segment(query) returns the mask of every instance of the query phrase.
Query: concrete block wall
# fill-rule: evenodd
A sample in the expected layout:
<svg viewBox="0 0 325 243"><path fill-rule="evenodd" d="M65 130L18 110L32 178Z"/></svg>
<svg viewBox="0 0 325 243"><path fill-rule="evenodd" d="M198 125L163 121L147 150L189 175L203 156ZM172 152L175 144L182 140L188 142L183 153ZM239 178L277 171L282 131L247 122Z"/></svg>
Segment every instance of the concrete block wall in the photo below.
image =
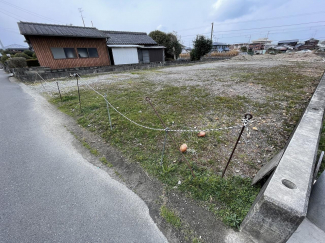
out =
<svg viewBox="0 0 325 243"><path fill-rule="evenodd" d="M307 215L307 211L313 178L317 152L323 120L325 104L325 74L321 80L286 149L276 169L262 189L241 226L241 231L247 233L259 243L277 243L286 242Z"/></svg>
<svg viewBox="0 0 325 243"><path fill-rule="evenodd" d="M181 60L174 62L165 62L163 63L159 62L155 62L147 64L130 64L122 65L104 66L82 67L73 68L57 69L53 69L46 67L42 67L22 68L9 70L14 74L14 76L23 82L33 82L41 78L36 78L36 72L44 79L52 79L68 77L70 73L78 73L81 75L96 73L114 72L115 71L119 72L123 71L148 69L153 68L167 66L171 66L182 65L186 64L199 63L223 60L232 58L230 57L219 57L217 58L206 58L200 61Z"/></svg>

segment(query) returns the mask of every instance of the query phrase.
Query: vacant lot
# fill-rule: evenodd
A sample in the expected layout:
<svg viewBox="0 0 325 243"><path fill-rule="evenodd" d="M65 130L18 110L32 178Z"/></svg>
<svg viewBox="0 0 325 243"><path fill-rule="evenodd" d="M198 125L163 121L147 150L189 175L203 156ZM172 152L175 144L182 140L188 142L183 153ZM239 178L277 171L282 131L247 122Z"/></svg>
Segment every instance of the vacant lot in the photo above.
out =
<svg viewBox="0 0 325 243"><path fill-rule="evenodd" d="M63 98L62 102L58 96L56 84L49 82L44 84L44 89L40 84L30 85L40 92L47 91L52 100L61 110L74 117L81 126L99 134L109 143L115 146L132 161L139 162L148 173L157 177L169 188L175 187L193 197L209 204L211 210L227 224L237 227L249 209L261 186L250 186L251 179L261 167L273 157L284 146L314 91L325 68L325 63L322 58L308 54L285 54L273 56L268 55L249 57L237 56L230 60L193 65L189 65L157 69L124 72L82 77L80 81L82 110L79 109L77 89L75 80L59 81ZM101 94L106 94L108 101L127 117L143 125L156 128L164 128L145 98L149 97L168 129L192 129L223 128L238 125L236 128L207 132L206 137L198 137L196 132L169 132L170 136L165 137L165 131L156 131L143 128L128 121L111 108L110 111L113 129L111 131L104 99L88 87L86 82ZM241 120L245 113L252 113L253 121L245 131L224 179L220 177L240 131ZM184 142L189 148L183 157L178 150ZM161 161L164 144L164 157ZM193 170L193 174L189 168L189 164Z"/></svg>

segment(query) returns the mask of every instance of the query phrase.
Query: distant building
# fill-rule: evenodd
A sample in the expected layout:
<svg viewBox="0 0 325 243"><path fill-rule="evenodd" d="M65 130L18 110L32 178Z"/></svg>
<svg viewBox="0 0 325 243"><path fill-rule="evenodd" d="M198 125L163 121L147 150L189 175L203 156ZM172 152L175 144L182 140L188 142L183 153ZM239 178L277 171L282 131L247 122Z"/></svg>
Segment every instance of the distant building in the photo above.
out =
<svg viewBox="0 0 325 243"><path fill-rule="evenodd" d="M164 46L158 46L156 42L149 36L144 32L137 32L115 31L101 31L109 37L106 42L108 47L109 54L112 66L113 65L140 63L163 62L165 58L164 53Z"/></svg>
<svg viewBox="0 0 325 243"><path fill-rule="evenodd" d="M286 40L280 41L278 42L278 46L288 45L291 46L296 46L299 41L298 39L295 39L291 40Z"/></svg>
<svg viewBox="0 0 325 243"><path fill-rule="evenodd" d="M306 41L305 40L305 45L312 45L316 46L319 42L319 40L312 38L310 39Z"/></svg>
<svg viewBox="0 0 325 243"><path fill-rule="evenodd" d="M230 45L225 43L218 42L214 42L213 41L212 46L211 52L215 51L218 52L225 52L229 51L229 49Z"/></svg>
<svg viewBox="0 0 325 243"><path fill-rule="evenodd" d="M249 51L250 49L253 53L254 51L254 54L265 54L265 44L261 43L253 43L249 45Z"/></svg>
<svg viewBox="0 0 325 243"><path fill-rule="evenodd" d="M11 45L6 46L2 49L9 51L19 53L17 52L22 52L26 50L30 50L29 49L27 46L23 46L18 44L13 44Z"/></svg>
<svg viewBox="0 0 325 243"><path fill-rule="evenodd" d="M253 51L255 55L256 54L265 54L266 50L265 46L267 46L272 43L272 40L270 40L267 38L259 38L261 39L253 40L252 42L249 46L249 50Z"/></svg>
<svg viewBox="0 0 325 243"><path fill-rule="evenodd" d="M247 47L248 48L249 47L249 43L237 43L239 44L234 44L230 45L229 49L232 50L239 50L243 47Z"/></svg>
<svg viewBox="0 0 325 243"><path fill-rule="evenodd" d="M254 40L251 42L254 44L265 44L263 45L267 44L271 44L272 42L272 40L270 40L267 38L258 38L260 39Z"/></svg>
<svg viewBox="0 0 325 243"><path fill-rule="evenodd" d="M183 54L190 53L192 49L191 47L183 47L182 50L181 54Z"/></svg>
<svg viewBox="0 0 325 243"><path fill-rule="evenodd" d="M295 48L298 50L314 50L316 49L319 42L320 41L313 38L310 39L306 41L305 42L303 45L297 45Z"/></svg>

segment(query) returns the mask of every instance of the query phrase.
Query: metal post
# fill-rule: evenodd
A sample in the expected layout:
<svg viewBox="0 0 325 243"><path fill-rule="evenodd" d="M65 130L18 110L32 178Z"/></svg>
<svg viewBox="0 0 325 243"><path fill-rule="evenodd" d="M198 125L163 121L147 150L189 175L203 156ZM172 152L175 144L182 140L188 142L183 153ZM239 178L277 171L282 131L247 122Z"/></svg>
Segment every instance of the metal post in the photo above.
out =
<svg viewBox="0 0 325 243"><path fill-rule="evenodd" d="M107 94L105 94L105 99L107 107L108 114L110 126L110 127L112 131L112 126L111 119L110 115L108 102L106 98L107 98Z"/></svg>
<svg viewBox="0 0 325 243"><path fill-rule="evenodd" d="M41 84L44 89L45 90L46 90L43 84L42 79L42 77L38 74L40 73L36 73L36 78L38 75L41 79L40 80Z"/></svg>
<svg viewBox="0 0 325 243"><path fill-rule="evenodd" d="M245 114L243 121L243 126L241 130L239 135L232 152L229 158L225 168L222 174L222 178L223 178L227 169L228 165L229 165L236 148L238 143L245 128L247 124L247 121L251 119L252 119L253 116L250 114Z"/></svg>
<svg viewBox="0 0 325 243"><path fill-rule="evenodd" d="M159 119L162 124L166 129L167 127L160 116L155 108L151 102L150 98L148 97L146 97L146 100L150 105ZM179 151L183 157L185 161L187 164L187 165L191 171L193 177L195 177L195 175L190 164L187 160L184 155L181 151ZM175 144L176 147L178 147L178 146L174 138L168 133L168 134L172 139Z"/></svg>
<svg viewBox="0 0 325 243"><path fill-rule="evenodd" d="M211 33L211 41L213 42L212 38L213 36L213 24L215 23L210 23L212 24Z"/></svg>
<svg viewBox="0 0 325 243"><path fill-rule="evenodd" d="M163 163L163 160L165 148L165 146L167 142L168 128L166 128L165 133L164 143L163 146L161 159L161 163L160 163L162 167Z"/></svg>
<svg viewBox="0 0 325 243"><path fill-rule="evenodd" d="M78 94L79 98L80 112L82 112L81 107L80 93L78 81L78 74L75 74L75 76L77 80Z"/></svg>
<svg viewBox="0 0 325 243"><path fill-rule="evenodd" d="M60 91L58 82L56 82L57 84L58 90L60 97L62 103L62 97Z"/></svg>

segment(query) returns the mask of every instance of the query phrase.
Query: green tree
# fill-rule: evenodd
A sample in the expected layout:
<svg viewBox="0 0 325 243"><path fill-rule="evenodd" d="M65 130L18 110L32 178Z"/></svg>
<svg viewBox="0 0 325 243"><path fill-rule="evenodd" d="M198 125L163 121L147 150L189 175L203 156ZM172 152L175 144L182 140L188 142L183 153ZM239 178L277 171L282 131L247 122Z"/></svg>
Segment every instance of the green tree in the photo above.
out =
<svg viewBox="0 0 325 243"><path fill-rule="evenodd" d="M32 57L24 53L17 53L13 56L16 57L22 57L26 59L31 59Z"/></svg>
<svg viewBox="0 0 325 243"><path fill-rule="evenodd" d="M242 52L247 52L247 47L246 46L242 46L241 49Z"/></svg>
<svg viewBox="0 0 325 243"><path fill-rule="evenodd" d="M34 52L29 50L25 50L23 53L31 57L33 57Z"/></svg>
<svg viewBox="0 0 325 243"><path fill-rule="evenodd" d="M201 35L197 35L196 39L193 42L194 48L191 52L190 54L192 62L194 60L199 60L205 55L212 50L212 40L205 37Z"/></svg>
<svg viewBox="0 0 325 243"><path fill-rule="evenodd" d="M7 57L6 54L3 54L1 58L1 62L4 64L6 61L7 60L9 59L8 55Z"/></svg>
<svg viewBox="0 0 325 243"><path fill-rule="evenodd" d="M153 40L157 42L157 44L166 47L165 51L165 55L168 59L169 58L177 59L182 50L182 46L176 32L172 33L167 33L157 30L150 32L149 35Z"/></svg>

